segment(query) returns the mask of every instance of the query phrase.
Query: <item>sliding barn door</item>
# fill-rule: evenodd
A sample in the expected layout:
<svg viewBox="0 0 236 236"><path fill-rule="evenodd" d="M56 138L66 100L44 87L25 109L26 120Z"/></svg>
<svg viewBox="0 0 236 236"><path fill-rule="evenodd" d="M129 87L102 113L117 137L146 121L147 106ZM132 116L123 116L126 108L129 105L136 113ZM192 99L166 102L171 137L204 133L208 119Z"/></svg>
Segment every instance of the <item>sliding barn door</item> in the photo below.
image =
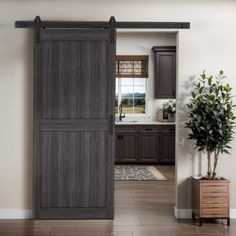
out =
<svg viewBox="0 0 236 236"><path fill-rule="evenodd" d="M111 37L111 30L99 29L87 29L83 30L73 29L41 29L40 38L35 41L35 69L34 92L34 211L36 219L97 218L113 218L113 179L114 145L113 139L114 127L114 90L115 44Z"/></svg>

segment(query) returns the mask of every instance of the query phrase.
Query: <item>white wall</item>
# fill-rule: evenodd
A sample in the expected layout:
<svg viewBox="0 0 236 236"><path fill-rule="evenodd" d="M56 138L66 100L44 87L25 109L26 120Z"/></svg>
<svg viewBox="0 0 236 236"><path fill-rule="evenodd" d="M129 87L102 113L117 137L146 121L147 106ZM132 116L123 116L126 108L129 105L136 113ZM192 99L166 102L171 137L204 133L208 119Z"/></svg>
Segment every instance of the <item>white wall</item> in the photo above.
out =
<svg viewBox="0 0 236 236"><path fill-rule="evenodd" d="M157 120L156 111L161 108L161 104L163 103L163 99L154 99L154 54L152 51L153 46L176 46L176 33L146 32L135 32L118 32L117 37L117 55L149 55L148 74L147 85L146 102L147 110L147 117L143 118L144 117L138 117L145 119ZM127 114L125 119L129 118Z"/></svg>
<svg viewBox="0 0 236 236"><path fill-rule="evenodd" d="M198 173L200 169L198 158L194 153L190 142L186 140L186 130L183 125L186 118L186 109L185 104L188 93L187 83L204 69L214 74L221 69L225 70L234 89L232 93L236 94L236 72L235 67L236 43L236 0L230 0L187 0L145 0L128 1L122 0L102 0L98 1L94 0L81 1L70 0L66 1L62 0L1 0L0 5L0 115L0 209L24 209L31 208L31 169L32 145L32 29L14 29L14 21L24 19L32 20L36 15L40 15L44 20L108 20L111 15L116 16L117 20L140 21L191 21L191 30L180 30L178 35L179 59L178 86L177 94L179 111L177 115L177 139L176 143L177 173L177 209L190 208L190 187L189 176ZM232 144L232 156L223 156L218 170L219 174L231 179L231 208L236 208L236 178L235 174L236 158L236 138Z"/></svg>

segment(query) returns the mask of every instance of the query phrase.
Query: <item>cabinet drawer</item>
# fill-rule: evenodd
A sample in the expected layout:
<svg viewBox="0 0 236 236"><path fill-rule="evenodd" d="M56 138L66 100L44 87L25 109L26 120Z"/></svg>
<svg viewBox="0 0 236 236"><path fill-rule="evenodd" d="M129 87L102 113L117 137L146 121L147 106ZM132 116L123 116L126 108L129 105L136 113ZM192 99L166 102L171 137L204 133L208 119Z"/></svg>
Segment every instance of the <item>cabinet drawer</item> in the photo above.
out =
<svg viewBox="0 0 236 236"><path fill-rule="evenodd" d="M118 134L118 132L121 133L136 133L137 131L137 126L135 125L117 125L115 126L115 130Z"/></svg>
<svg viewBox="0 0 236 236"><path fill-rule="evenodd" d="M161 131L161 127L157 126L139 126L138 128L138 132L143 133L156 133Z"/></svg>
<svg viewBox="0 0 236 236"><path fill-rule="evenodd" d="M202 199L202 204L228 204L228 197L226 196L203 196Z"/></svg>
<svg viewBox="0 0 236 236"><path fill-rule="evenodd" d="M227 207L212 207L210 208L202 208L202 217L228 217L228 213L229 211Z"/></svg>
<svg viewBox="0 0 236 236"><path fill-rule="evenodd" d="M175 125L163 125L162 130L162 132L165 132L163 133L168 132L173 132L174 134L175 130Z"/></svg>
<svg viewBox="0 0 236 236"><path fill-rule="evenodd" d="M228 193L228 185L210 185L212 186L207 185L203 185L202 188L202 193L205 194L217 193L219 196L220 194L225 195L225 193Z"/></svg>

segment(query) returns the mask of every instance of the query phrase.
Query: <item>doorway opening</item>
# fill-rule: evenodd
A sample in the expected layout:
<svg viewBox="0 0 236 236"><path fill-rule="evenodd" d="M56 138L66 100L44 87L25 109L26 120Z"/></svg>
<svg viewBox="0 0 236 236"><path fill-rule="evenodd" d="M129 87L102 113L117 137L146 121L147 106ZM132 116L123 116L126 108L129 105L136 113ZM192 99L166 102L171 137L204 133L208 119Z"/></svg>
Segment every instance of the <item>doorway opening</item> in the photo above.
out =
<svg viewBox="0 0 236 236"><path fill-rule="evenodd" d="M173 211L175 204L175 118L169 121L162 109L170 103L173 107L174 114L176 107L176 80L177 31L171 31L118 30L117 34L116 59L116 90L115 115L116 119L115 126L115 165L114 169L115 177L115 217L121 217L122 214L128 214L134 217L138 216L145 221L144 217L157 217L161 218L169 216L173 216ZM168 76L173 77L175 82L168 80ZM157 50L160 49L160 53L156 55Z"/></svg>

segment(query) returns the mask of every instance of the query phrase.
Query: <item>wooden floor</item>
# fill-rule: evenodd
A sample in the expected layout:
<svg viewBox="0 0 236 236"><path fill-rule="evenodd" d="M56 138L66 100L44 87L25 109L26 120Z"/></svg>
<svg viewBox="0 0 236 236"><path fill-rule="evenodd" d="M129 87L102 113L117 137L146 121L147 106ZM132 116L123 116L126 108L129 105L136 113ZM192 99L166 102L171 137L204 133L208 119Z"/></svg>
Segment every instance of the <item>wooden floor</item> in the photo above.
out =
<svg viewBox="0 0 236 236"><path fill-rule="evenodd" d="M115 217L114 221L108 220L57 220L45 220L41 221L25 220L0 220L0 236L17 235L35 235L42 236L47 235L70 236L146 236L187 236L189 235L194 236L198 235L209 236L229 235L236 236L236 220L231 220L231 226L227 227L222 221L218 225L214 222L203 223L202 227L193 224L191 220L176 220L173 215L175 198L174 187L174 166L160 166L159 169L168 179L168 181L131 182L123 181L115 182Z"/></svg>

